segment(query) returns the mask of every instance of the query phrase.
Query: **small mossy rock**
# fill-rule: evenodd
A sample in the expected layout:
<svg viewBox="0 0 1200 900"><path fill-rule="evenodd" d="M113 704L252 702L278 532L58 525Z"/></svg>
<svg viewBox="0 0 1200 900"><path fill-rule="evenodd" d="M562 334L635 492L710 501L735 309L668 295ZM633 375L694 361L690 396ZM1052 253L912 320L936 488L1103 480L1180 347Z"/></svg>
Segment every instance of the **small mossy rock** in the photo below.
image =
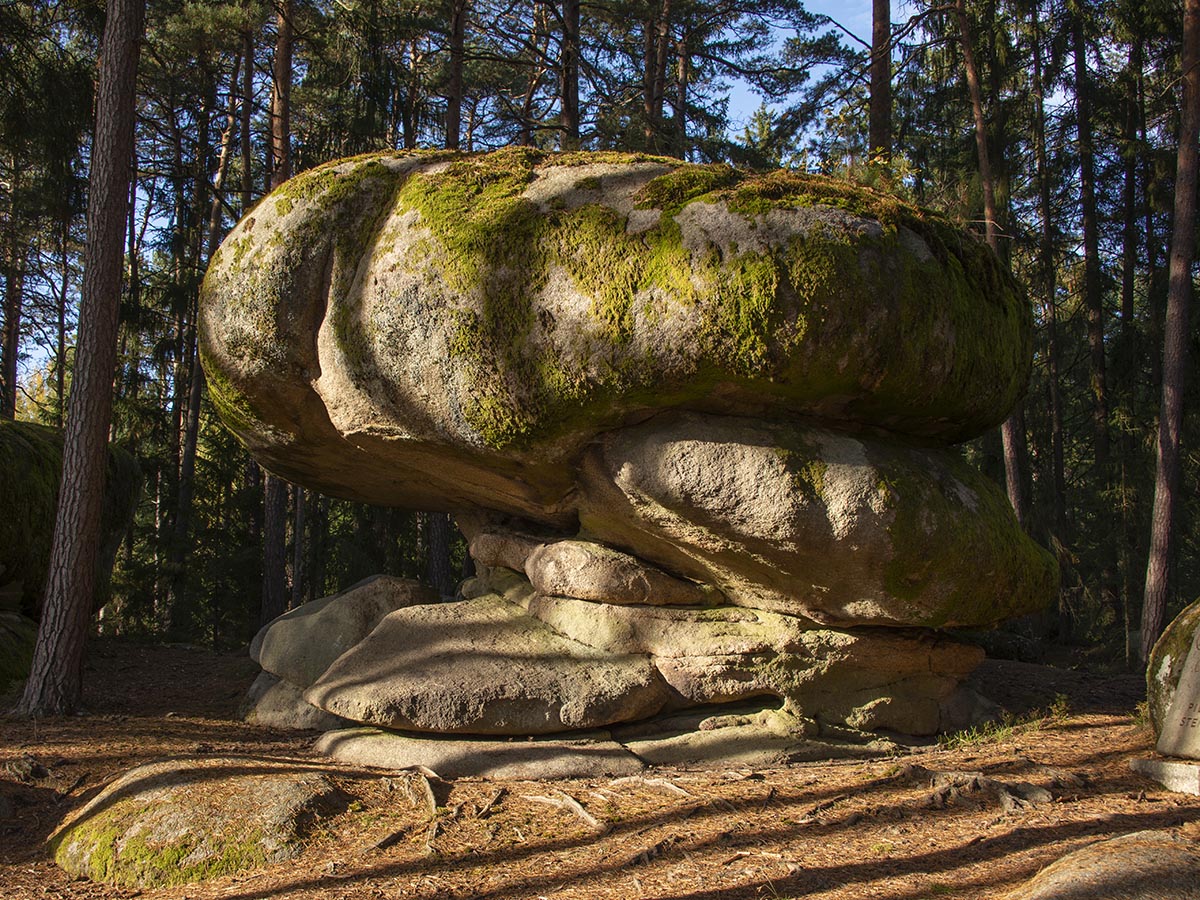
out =
<svg viewBox="0 0 1200 900"><path fill-rule="evenodd" d="M0 609L0 696L4 695L13 684L26 678L28 674L37 634L37 624L29 619L16 612Z"/></svg>
<svg viewBox="0 0 1200 900"><path fill-rule="evenodd" d="M529 612L566 637L611 654L648 654L664 680L676 691L679 707L732 702L770 695L784 700L788 713L826 724L843 725L862 731L886 730L923 736L973 723L958 710L958 685L983 661L983 651L936 634L892 629L841 631L820 628L800 618L759 610L726 607L700 610L637 606L614 606L540 595L529 602Z"/></svg>
<svg viewBox="0 0 1200 900"><path fill-rule="evenodd" d="M344 727L348 722L313 706L303 699L303 688L264 671L253 682L242 705L241 716L247 723L274 729L324 731Z"/></svg>
<svg viewBox="0 0 1200 900"><path fill-rule="evenodd" d="M1005 900L1200 900L1200 844L1171 832L1143 831L1094 843L1067 855L1044 869L1026 884L1008 894Z"/></svg>
<svg viewBox="0 0 1200 900"><path fill-rule="evenodd" d="M640 773L645 767L638 757L613 740L607 732L574 733L568 736L540 737L520 741L481 737L443 737L359 727L326 732L315 744L314 751L348 764L397 769L422 766L445 778L482 777L496 779L540 780L626 776Z"/></svg>
<svg viewBox="0 0 1200 900"><path fill-rule="evenodd" d="M1002 491L950 452L917 448L886 439L843 434L794 423L775 423L672 411L602 437L584 459L580 519L584 533L695 580L717 586L733 604L804 616L826 625L986 626L1043 608L1055 594L1059 578L1053 557L1023 534Z"/></svg>
<svg viewBox="0 0 1200 900"><path fill-rule="evenodd" d="M307 701L336 715L360 723L410 731L467 734L534 735L593 728L648 717L666 705L670 692L645 656L603 654L559 635L520 607L497 595L489 594L472 600L404 608L387 615L367 638L339 658L304 694Z"/></svg>
<svg viewBox="0 0 1200 900"><path fill-rule="evenodd" d="M62 466L63 438L60 430L32 423L0 419L0 586L19 583L21 590L20 612L37 620L49 563ZM109 450L101 527L101 544L97 562L96 610L107 601L113 564L140 495L142 479L139 463L132 455L113 445Z"/></svg>
<svg viewBox="0 0 1200 900"><path fill-rule="evenodd" d="M1184 668L1185 663L1200 623L1200 599L1183 609L1177 617L1169 624L1153 647L1147 665L1147 701L1150 718L1156 735L1159 734Z"/></svg>
<svg viewBox="0 0 1200 900"><path fill-rule="evenodd" d="M591 541L569 540L544 544L532 552L525 562L525 572L537 592L544 595L553 595L612 604L647 604L663 606L699 606L714 605L721 601L719 593L709 587L675 577L635 557Z"/></svg>
<svg viewBox="0 0 1200 900"><path fill-rule="evenodd" d="M570 459L594 435L650 411L678 406L737 414L803 414L940 440L964 440L1002 421L1023 391L1031 363L1031 311L1015 282L985 245L938 216L867 188L796 172L756 175L662 158L615 154L555 154L516 148L491 154L377 154L333 163L295 177L267 197L232 231L208 267L200 312L201 352L215 406L240 439L274 472L334 495L415 508L456 509L477 504L555 524L569 521Z"/></svg>
<svg viewBox="0 0 1200 900"><path fill-rule="evenodd" d="M433 591L413 580L378 574L368 578L336 594L303 604L276 618L262 628L251 643L250 656L265 670L303 689L308 687L341 655L364 639L389 612L408 606L434 602L438 599Z"/></svg>
<svg viewBox="0 0 1200 900"><path fill-rule="evenodd" d="M78 812L52 836L50 844L56 863L69 873L102 882L141 888L186 884L243 871L296 856L321 815L337 812L347 799L327 775L319 772L248 758L215 758L164 762L137 767L117 779Z"/></svg>

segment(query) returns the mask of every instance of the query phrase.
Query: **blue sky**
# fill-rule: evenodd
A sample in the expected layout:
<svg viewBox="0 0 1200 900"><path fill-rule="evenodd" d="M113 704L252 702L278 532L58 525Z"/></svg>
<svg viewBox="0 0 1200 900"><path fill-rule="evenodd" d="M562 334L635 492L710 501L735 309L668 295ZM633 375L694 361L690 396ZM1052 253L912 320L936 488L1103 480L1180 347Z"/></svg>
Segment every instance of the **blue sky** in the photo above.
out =
<svg viewBox="0 0 1200 900"><path fill-rule="evenodd" d="M872 23L872 0L807 0L804 5L810 12L826 15L865 42L870 42ZM730 101L730 134L738 134L760 104L760 99L742 84L733 86ZM908 13L902 0L892 0L892 18L894 22L907 17Z"/></svg>

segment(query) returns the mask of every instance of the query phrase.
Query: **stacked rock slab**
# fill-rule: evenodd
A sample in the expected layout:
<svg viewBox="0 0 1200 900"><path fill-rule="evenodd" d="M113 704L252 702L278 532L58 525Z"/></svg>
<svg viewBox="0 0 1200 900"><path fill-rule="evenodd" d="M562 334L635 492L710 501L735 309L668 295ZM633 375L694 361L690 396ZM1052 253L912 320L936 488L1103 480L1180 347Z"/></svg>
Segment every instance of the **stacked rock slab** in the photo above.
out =
<svg viewBox="0 0 1200 900"><path fill-rule="evenodd" d="M1040 608L1057 586L1053 560L1021 533L1001 492L950 448L1002 422L1023 390L1031 361L1031 314L1014 282L984 245L937 216L865 188L788 171L761 175L628 154L552 154L520 149L485 155L416 153L364 156L305 172L265 199L229 236L205 276L201 351L216 406L239 438L274 472L336 496L455 513L481 573L452 605L401 602L340 656L284 678L312 704L347 720L415 734L546 735L617 728L699 707L756 702L799 734L843 728L928 733L963 722L978 710L958 686L982 655L940 631L954 626L984 627Z"/></svg>

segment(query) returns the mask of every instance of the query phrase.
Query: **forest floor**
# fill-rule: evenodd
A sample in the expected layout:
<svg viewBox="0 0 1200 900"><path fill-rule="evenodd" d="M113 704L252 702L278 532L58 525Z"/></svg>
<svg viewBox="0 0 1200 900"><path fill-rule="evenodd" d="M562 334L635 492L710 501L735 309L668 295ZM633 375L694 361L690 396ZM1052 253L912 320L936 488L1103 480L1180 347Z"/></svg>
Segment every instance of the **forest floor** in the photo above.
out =
<svg viewBox="0 0 1200 900"><path fill-rule="evenodd" d="M55 827L113 777L135 765L168 757L251 756L312 766L314 734L264 730L237 722L233 715L256 670L247 658L195 650L100 640L88 648L86 716L37 722L0 719L0 797L7 797L13 815L0 819L0 898L139 898L157 900L215 900L419 898L673 898L677 900L784 898L998 898L1063 854L1102 838L1148 829L1176 828L1200 838L1200 797L1173 794L1129 772L1129 758L1150 752L1151 734L1133 715L1143 690L1139 679L1012 662L988 662L982 674L982 688L1023 722L881 760L807 763L772 769L656 770L639 779L544 782L456 780L447 786L434 819L381 771L329 764L328 770L355 802L323 825L298 859L200 884L158 889L119 888L73 878L54 866L44 845ZM1021 797L1021 783L1047 787L1054 799L1028 805ZM595 824L572 811L563 794L578 802ZM39 777L29 777L21 760L40 763Z"/></svg>

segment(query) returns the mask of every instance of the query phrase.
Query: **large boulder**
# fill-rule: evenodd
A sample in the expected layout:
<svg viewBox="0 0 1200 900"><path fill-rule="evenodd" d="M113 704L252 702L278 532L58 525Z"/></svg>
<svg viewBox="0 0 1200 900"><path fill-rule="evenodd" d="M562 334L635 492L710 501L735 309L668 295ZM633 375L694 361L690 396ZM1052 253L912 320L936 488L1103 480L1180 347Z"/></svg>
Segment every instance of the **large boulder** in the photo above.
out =
<svg viewBox="0 0 1200 900"><path fill-rule="evenodd" d="M630 154L552 154L521 147L493 154L388 153L339 162L298 176L264 199L228 237L206 274L200 315L202 355L215 405L235 433L271 471L337 496L456 513L478 571L452 604L395 603L364 588L273 622L254 649L263 666L285 680L269 689L286 718L310 714L294 695L334 716L401 733L392 749L420 734L526 736L611 728L722 704L769 703L770 724L745 724L747 753L790 754L824 728L842 735L880 729L923 734L968 723L984 706L960 685L981 654L946 637L941 628L988 626L1038 609L1056 590L1055 561L1022 532L1001 492L948 446L1001 423L1023 390L1031 362L1031 313L1016 284L985 245L937 216L870 189L789 171L761 175ZM662 759L734 745L729 731L718 740L679 734L661 738ZM360 756L379 742L360 735L351 742Z"/></svg>
<svg viewBox="0 0 1200 900"><path fill-rule="evenodd" d="M201 350L213 399L229 426L271 470L331 494L379 503L451 510L476 505L555 522L569 521L570 459L596 434L657 409L677 407L762 416L806 415L938 440L969 438L1001 422L1023 390L1031 360L1031 313L1018 287L987 247L935 215L869 189L791 171L754 176L728 168L621 154L552 154L521 148L488 155L382 154L327 165L294 178L261 203L231 232L208 268L200 317Z"/></svg>
<svg viewBox="0 0 1200 900"><path fill-rule="evenodd" d="M1155 733L1159 733L1181 677L1200 622L1200 599L1182 610L1165 629L1153 647L1147 663L1147 703L1149 714Z"/></svg>
<svg viewBox="0 0 1200 900"><path fill-rule="evenodd" d="M310 703L344 718L368 724L424 732L522 735L588 729L648 717L668 703L669 690L645 656L605 654L565 638L499 595L491 594L470 601L404 608L387 616L367 639L339 658L304 695Z"/></svg>
<svg viewBox="0 0 1200 900"><path fill-rule="evenodd" d="M334 595L308 602L277 617L262 628L251 643L250 656L266 671L302 689L315 682L337 658L363 640L389 612L411 605L430 603L437 599L433 590L414 581L390 576L378 575L366 579Z"/></svg>
<svg viewBox="0 0 1200 900"><path fill-rule="evenodd" d="M604 436L585 458L580 520L585 533L718 588L735 604L799 614L832 625L985 626L1041 608L1058 585L1054 559L1020 531L1004 493L954 454L861 435L849 435L806 425L670 412Z"/></svg>
<svg viewBox="0 0 1200 900"><path fill-rule="evenodd" d="M51 837L50 846L56 862L68 872L100 881L138 888L177 885L243 871L296 856L323 816L344 807L348 799L326 774L248 758L213 758L148 764L131 769L99 793Z"/></svg>

